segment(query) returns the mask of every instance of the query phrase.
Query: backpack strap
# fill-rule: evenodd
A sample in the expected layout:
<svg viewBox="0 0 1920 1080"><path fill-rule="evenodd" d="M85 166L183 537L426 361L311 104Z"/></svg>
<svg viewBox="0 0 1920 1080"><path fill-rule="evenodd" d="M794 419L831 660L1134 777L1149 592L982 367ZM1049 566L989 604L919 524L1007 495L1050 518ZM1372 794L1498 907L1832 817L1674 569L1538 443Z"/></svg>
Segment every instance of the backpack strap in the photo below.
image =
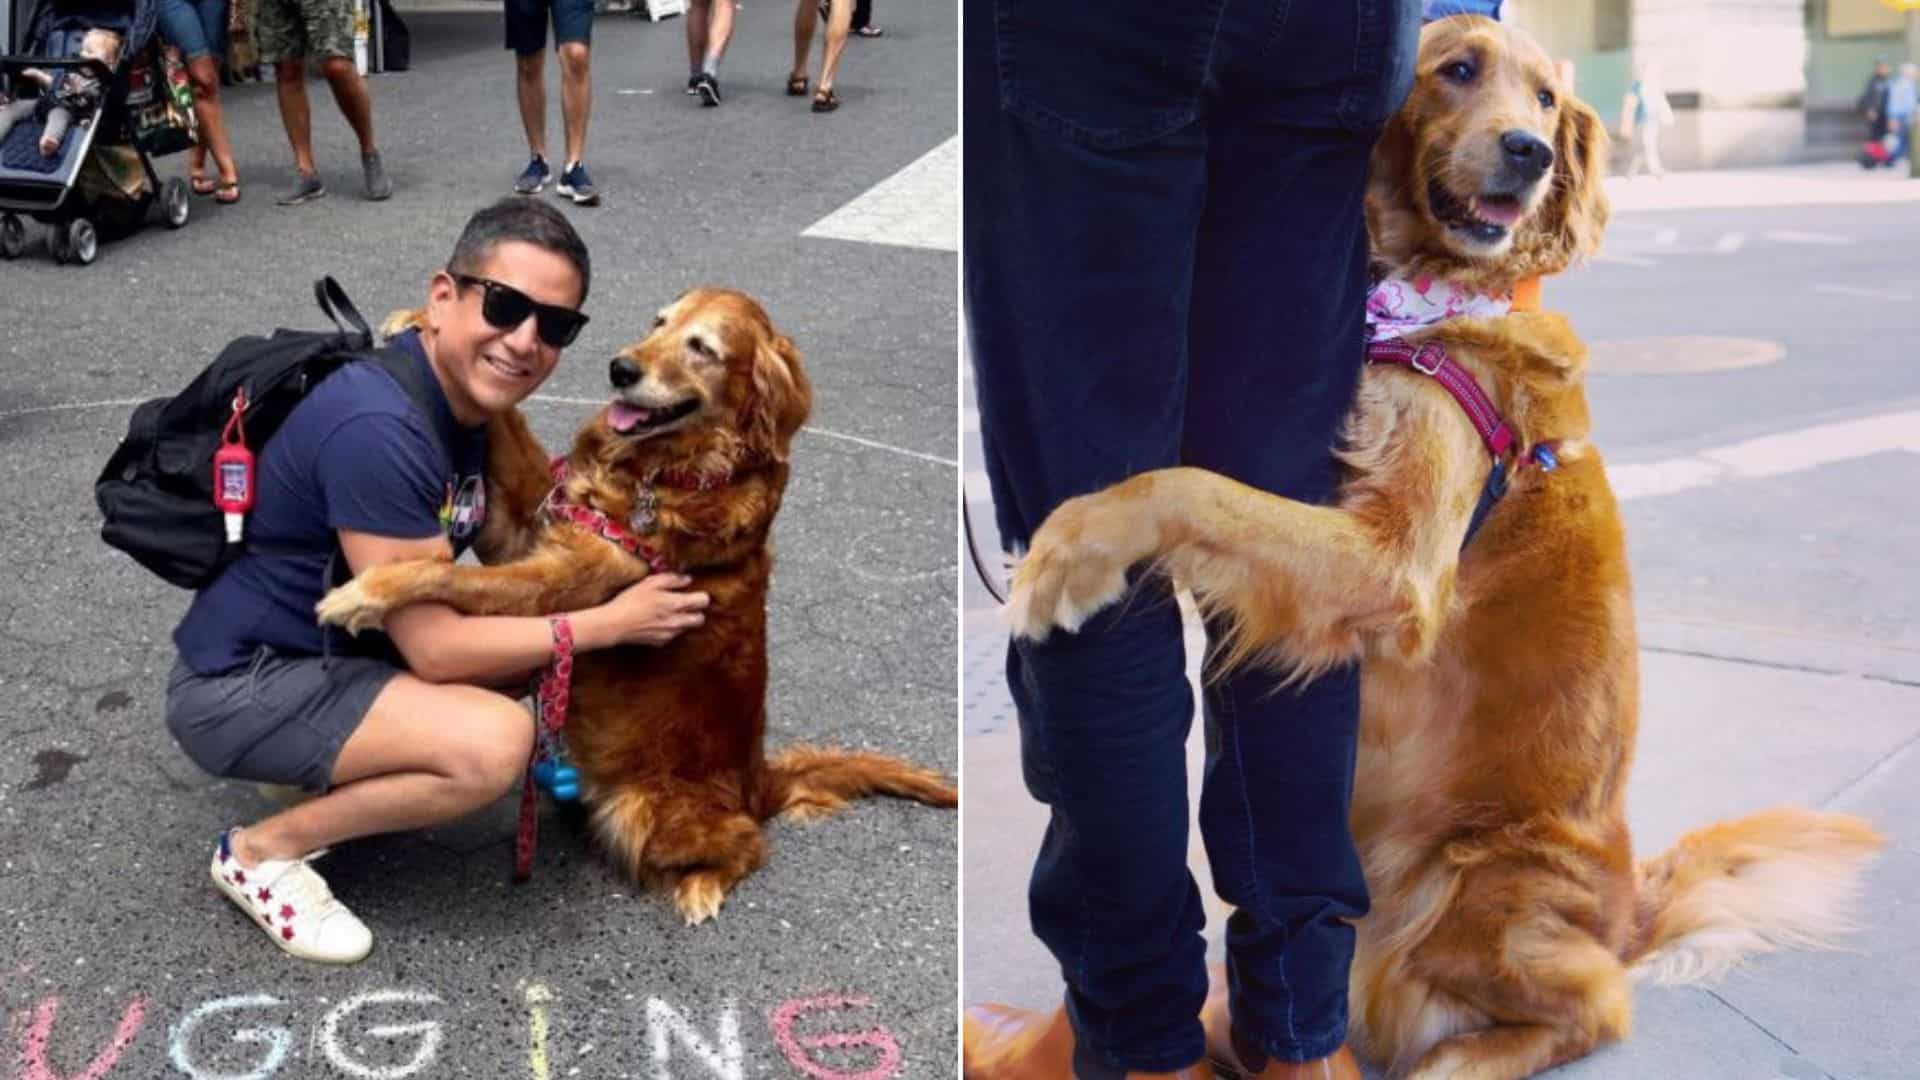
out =
<svg viewBox="0 0 1920 1080"><path fill-rule="evenodd" d="M450 466L453 462L453 448L459 437L453 419L444 403L444 394L428 365L422 365L405 349L393 347L368 349L363 355L365 359L382 367L404 390L427 422Z"/></svg>
<svg viewBox="0 0 1920 1080"><path fill-rule="evenodd" d="M352 346L355 350L373 349L374 337L368 323L347 296L337 280L329 275L316 280L314 286L316 299L320 308L330 319L344 336L353 339Z"/></svg>

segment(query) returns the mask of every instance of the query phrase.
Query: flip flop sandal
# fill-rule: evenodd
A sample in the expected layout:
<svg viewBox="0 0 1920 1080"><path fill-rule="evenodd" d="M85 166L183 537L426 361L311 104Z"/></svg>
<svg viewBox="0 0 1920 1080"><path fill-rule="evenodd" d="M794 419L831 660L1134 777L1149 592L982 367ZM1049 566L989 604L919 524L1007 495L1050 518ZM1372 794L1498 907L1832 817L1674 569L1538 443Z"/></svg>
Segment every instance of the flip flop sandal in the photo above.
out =
<svg viewBox="0 0 1920 1080"><path fill-rule="evenodd" d="M807 96L810 79L805 75L789 75L786 84L786 95L791 96Z"/></svg>
<svg viewBox="0 0 1920 1080"><path fill-rule="evenodd" d="M840 104L835 93L832 88L823 88L815 93L810 110L815 113L828 113L836 110Z"/></svg>
<svg viewBox="0 0 1920 1080"><path fill-rule="evenodd" d="M882 28L871 25L855 29L852 33L865 38L876 38L883 36L884 32Z"/></svg>
<svg viewBox="0 0 1920 1080"><path fill-rule="evenodd" d="M189 186L194 195L205 197L212 195L220 188L214 179L196 174L189 176Z"/></svg>
<svg viewBox="0 0 1920 1080"><path fill-rule="evenodd" d="M241 198L241 190L238 181L222 182L215 185L211 192L214 202L221 205L232 205L238 203Z"/></svg>

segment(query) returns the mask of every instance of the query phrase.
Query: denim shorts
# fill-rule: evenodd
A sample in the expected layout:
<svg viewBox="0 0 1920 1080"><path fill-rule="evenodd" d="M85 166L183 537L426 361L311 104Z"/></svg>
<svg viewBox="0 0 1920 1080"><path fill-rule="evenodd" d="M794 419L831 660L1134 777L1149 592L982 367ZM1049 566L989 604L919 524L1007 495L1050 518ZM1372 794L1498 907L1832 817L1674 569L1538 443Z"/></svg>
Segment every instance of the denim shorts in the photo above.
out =
<svg viewBox="0 0 1920 1080"><path fill-rule="evenodd" d="M226 53L229 0L160 0L158 15L161 35L165 41L179 49L189 61L203 57L222 59Z"/></svg>
<svg viewBox="0 0 1920 1080"><path fill-rule="evenodd" d="M505 0L506 47L521 56L536 54L545 49L547 24L550 12L555 45L571 42L590 44L593 15L593 0Z"/></svg>
<svg viewBox="0 0 1920 1080"><path fill-rule="evenodd" d="M177 659L167 683L166 723L184 752L204 770L219 777L298 786L317 792L328 789L340 749L365 718L378 694L401 670L383 659L348 656L285 656L262 645L250 663L223 674L206 677Z"/></svg>

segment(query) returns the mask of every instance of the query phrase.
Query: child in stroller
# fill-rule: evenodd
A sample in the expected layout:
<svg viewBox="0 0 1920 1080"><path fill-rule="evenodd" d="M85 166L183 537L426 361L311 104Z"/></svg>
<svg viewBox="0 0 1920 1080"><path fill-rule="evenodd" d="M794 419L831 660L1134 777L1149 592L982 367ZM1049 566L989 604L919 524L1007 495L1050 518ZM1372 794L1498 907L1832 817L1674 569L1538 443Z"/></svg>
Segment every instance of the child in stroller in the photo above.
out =
<svg viewBox="0 0 1920 1080"><path fill-rule="evenodd" d="M195 144L192 103L183 68L168 64L156 35L158 0L36 0L25 39L27 55L0 56L0 89L12 97L0 105L0 258L15 259L27 249L27 218L49 224L48 249L57 262L93 263L101 239L124 235L139 227L157 204L168 227L179 228L188 220L188 185L178 176L161 181L150 158L186 150Z"/></svg>
<svg viewBox="0 0 1920 1080"><path fill-rule="evenodd" d="M42 91L40 97L8 102L4 94L0 94L0 141L20 121L34 116L45 121L39 149L43 158L55 155L70 124L76 120L83 124L90 122L97 112L106 88L106 80L117 66L123 40L122 35L110 29L94 28L82 33L77 56L82 59L97 61L104 71L81 65L52 76L40 68L26 68L21 73L22 80L39 86Z"/></svg>

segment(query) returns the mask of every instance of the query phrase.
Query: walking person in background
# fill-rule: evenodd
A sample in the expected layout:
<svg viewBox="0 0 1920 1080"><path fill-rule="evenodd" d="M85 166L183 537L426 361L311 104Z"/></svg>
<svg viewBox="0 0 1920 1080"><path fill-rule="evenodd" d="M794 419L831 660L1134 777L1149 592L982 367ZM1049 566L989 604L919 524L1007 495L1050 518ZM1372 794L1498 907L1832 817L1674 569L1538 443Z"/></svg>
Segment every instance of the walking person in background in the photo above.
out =
<svg viewBox="0 0 1920 1080"><path fill-rule="evenodd" d="M826 22L826 31L821 72L814 90L811 108L816 114L836 111L840 104L833 87L837 68L849 34L854 0L797 0L794 28L794 62L787 81L786 91L789 96L806 96L809 87L808 66L816 19Z"/></svg>
<svg viewBox="0 0 1920 1080"><path fill-rule="evenodd" d="M578 205L596 206L600 198L582 160L591 108L590 47L594 0L506 0L506 46L516 55L516 87L521 120L531 154L529 162L513 184L516 194L539 193L553 175L544 155L546 145L544 59L547 26L550 16L559 63L565 157L555 191Z"/></svg>
<svg viewBox="0 0 1920 1080"><path fill-rule="evenodd" d="M722 101L718 72L732 33L734 17L734 0L689 0L686 22L690 72L686 93L699 96L706 107L717 107Z"/></svg>
<svg viewBox="0 0 1920 1080"><path fill-rule="evenodd" d="M1660 81L1658 66L1649 60L1640 65L1637 77L1623 100L1621 113L1622 137L1631 141L1631 156L1625 175L1629 178L1636 176L1643 166L1657 179L1664 176L1665 170L1660 158L1660 141L1663 131L1674 123L1674 114Z"/></svg>
<svg viewBox="0 0 1920 1080"><path fill-rule="evenodd" d="M1885 58L1876 58L1873 70L1861 95L1857 100L1857 110L1867 125L1865 139L1869 142L1879 140L1885 133L1886 102L1887 92L1892 78L1890 65Z"/></svg>
<svg viewBox="0 0 1920 1080"><path fill-rule="evenodd" d="M317 58L335 101L357 137L361 152L365 198L376 201L389 199L393 189L376 146L370 93L354 62L354 0L259 0L255 29L261 62L274 64L277 98L282 121L294 154L297 174L293 187L276 201L283 206L298 205L327 195L313 159L310 109L305 84L308 58Z"/></svg>
<svg viewBox="0 0 1920 1080"><path fill-rule="evenodd" d="M1912 61L1901 64L1897 76L1889 84L1886 97L1887 136L1893 140L1887 162L1889 167L1906 156L1910 149L1911 129L1920 95L1920 70Z"/></svg>
<svg viewBox="0 0 1920 1080"><path fill-rule="evenodd" d="M876 38L883 35L883 30L872 22L872 12L873 0L856 0L851 25L851 33L857 36L868 38Z"/></svg>
<svg viewBox="0 0 1920 1080"><path fill-rule="evenodd" d="M161 0L158 13L160 33L167 43L179 49L186 59L200 136L190 154L190 186L195 195L212 196L217 203L230 204L238 202L241 194L235 162L219 99L220 65L227 51L229 0ZM217 178L207 176L204 171L208 155L212 156Z"/></svg>

